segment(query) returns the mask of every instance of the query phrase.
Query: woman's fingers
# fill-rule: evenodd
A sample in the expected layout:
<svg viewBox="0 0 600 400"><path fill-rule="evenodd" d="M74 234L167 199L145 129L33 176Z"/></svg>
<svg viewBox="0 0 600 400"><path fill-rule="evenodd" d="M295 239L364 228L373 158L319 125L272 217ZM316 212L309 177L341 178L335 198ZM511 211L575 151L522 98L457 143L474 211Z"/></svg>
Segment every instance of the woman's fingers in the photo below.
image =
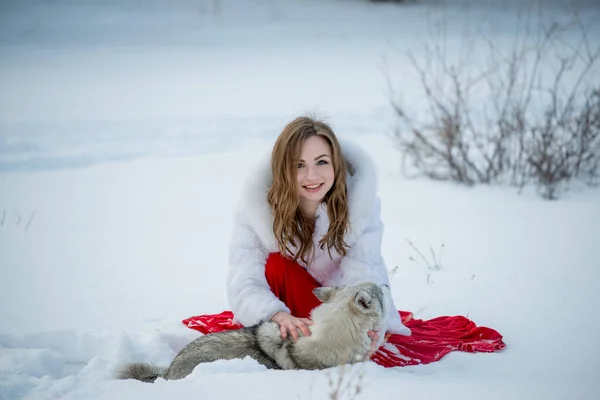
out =
<svg viewBox="0 0 600 400"><path fill-rule="evenodd" d="M310 336L310 329L308 329L309 321L311 326L312 325L312 321L307 320L304 318L299 318L298 321L298 329L299 327L302 332L302 334L305 336Z"/></svg>
<svg viewBox="0 0 600 400"><path fill-rule="evenodd" d="M307 318L297 318L291 315L282 312L277 314L270 319L275 322L279 325L279 326L282 339L286 339L287 337L291 336L295 343L299 339L299 335L298 330L300 330L304 336L310 336L311 332L307 325L313 325L313 321Z"/></svg>
<svg viewBox="0 0 600 400"><path fill-rule="evenodd" d="M297 342L299 337L298 334L298 329L297 325L291 324L290 327L290 332L294 342Z"/></svg>
<svg viewBox="0 0 600 400"><path fill-rule="evenodd" d="M295 342L300 338L298 331L299 330L301 331L303 336L310 336L311 334L310 330L308 326L314 324L311 320L304 318L293 318L290 325L290 333L292 337Z"/></svg>
<svg viewBox="0 0 600 400"><path fill-rule="evenodd" d="M377 345L379 341L380 338L379 333L373 330L369 330L367 334L371 340L370 349L367 357L368 357L369 360L373 354L377 351Z"/></svg>

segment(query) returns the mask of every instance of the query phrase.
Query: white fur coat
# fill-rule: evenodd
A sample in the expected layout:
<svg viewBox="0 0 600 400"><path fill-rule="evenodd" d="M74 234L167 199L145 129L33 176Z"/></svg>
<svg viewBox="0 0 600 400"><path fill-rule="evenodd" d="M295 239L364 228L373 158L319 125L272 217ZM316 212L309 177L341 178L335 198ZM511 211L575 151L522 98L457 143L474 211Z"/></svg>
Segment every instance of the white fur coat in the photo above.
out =
<svg viewBox="0 0 600 400"><path fill-rule="evenodd" d="M372 162L361 148L351 143L341 142L343 155L351 166L352 172L347 178L350 228L345 237L345 242L351 247L343 257L333 249L330 257L326 247L321 251L317 243L328 230L329 220L325 203L318 207L314 237L315 256L311 265L304 265L300 262L315 279L324 286L338 286L366 281L389 285L387 269L381 255L381 246L383 227L380 217L380 201L377 195L376 171ZM266 159L251 175L242 191L242 197L235 215L233 236L231 240L229 259L230 268L227 280L227 291L230 306L238 322L247 326L266 320L279 311L291 312L271 291L265 277L265 264L269 253L279 251L273 232L273 220L267 196L272 179L270 159ZM392 298L388 295L389 312L384 330L394 333L409 335L411 331L402 324Z"/></svg>

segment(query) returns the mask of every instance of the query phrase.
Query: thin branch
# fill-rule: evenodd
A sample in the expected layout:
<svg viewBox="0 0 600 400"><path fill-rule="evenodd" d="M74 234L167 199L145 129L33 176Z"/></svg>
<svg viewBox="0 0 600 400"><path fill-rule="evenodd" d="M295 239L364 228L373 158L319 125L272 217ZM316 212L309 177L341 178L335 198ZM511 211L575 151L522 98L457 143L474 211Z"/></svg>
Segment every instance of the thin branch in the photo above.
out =
<svg viewBox="0 0 600 400"><path fill-rule="evenodd" d="M29 219L25 227L25 230L26 232L32 222L36 214L37 210L34 210Z"/></svg>
<svg viewBox="0 0 600 400"><path fill-rule="evenodd" d="M406 239L409 244L417 253L426 264L429 269L433 269L429 262L428 261L424 256L409 239Z"/></svg>

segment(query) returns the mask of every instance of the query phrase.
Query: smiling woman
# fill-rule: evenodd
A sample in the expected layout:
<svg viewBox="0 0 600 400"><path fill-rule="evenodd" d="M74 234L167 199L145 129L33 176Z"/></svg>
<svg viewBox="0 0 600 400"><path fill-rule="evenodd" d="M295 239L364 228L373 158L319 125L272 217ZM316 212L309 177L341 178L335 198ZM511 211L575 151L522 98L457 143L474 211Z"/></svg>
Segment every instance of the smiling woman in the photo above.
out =
<svg viewBox="0 0 600 400"><path fill-rule="evenodd" d="M227 284L229 301L236 321L248 326L268 319L279 324L282 337L290 335L296 340L299 331L310 336L310 313L319 303L312 293L313 288L324 286L344 286L366 281L389 286L387 270L381 255L382 224L380 218L380 202L376 193L375 168L362 149L350 143L341 145L331 127L323 122L300 116L285 127L274 145L269 164L252 173L236 214L236 224L230 248L230 268ZM374 327L365 340L371 340L374 347L381 344L386 332L393 334L410 335L410 330L404 326L389 293L386 297L386 316L380 326Z"/></svg>

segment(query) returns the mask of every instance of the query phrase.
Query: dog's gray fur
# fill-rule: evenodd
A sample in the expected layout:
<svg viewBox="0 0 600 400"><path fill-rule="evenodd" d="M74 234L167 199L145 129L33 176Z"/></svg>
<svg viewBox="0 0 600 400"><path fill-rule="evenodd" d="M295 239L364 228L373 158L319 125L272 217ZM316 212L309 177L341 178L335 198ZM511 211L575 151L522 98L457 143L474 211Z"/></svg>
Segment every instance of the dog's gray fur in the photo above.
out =
<svg viewBox="0 0 600 400"><path fill-rule="evenodd" d="M204 335L191 342L177 354L169 367L165 369L142 363L130 364L119 371L117 377L121 379L135 379L147 382L153 382L159 377L166 379L180 379L189 375L198 364L224 359L240 359L248 356L271 369L322 369L348 363L354 363L366 360L372 348L372 339L367 335L370 330L379 331L383 320L387 312L383 290L388 289L372 283L360 283L355 285L338 288L320 287L312 292L324 303L312 310L311 317L314 324L309 326L311 336L300 336L296 343L290 337L282 340L278 324L272 322L263 322L253 326L235 330Z"/></svg>

